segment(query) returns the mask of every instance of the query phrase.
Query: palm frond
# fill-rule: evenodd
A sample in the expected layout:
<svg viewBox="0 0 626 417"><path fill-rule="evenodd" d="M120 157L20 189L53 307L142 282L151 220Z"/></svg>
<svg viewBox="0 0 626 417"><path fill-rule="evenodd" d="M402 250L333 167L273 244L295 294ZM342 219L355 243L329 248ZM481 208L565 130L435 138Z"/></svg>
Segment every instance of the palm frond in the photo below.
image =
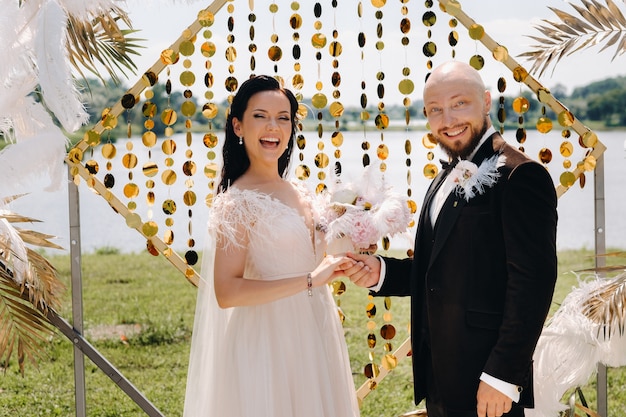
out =
<svg viewBox="0 0 626 417"><path fill-rule="evenodd" d="M576 271L574 271L578 273L585 272L608 273L610 272L621 271L626 270L626 265L612 265L610 266L605 266L588 268L582 269Z"/></svg>
<svg viewBox="0 0 626 417"><path fill-rule="evenodd" d="M22 240L25 243L39 247L63 250L64 248L50 241L54 236L31 230L16 228L15 229ZM18 214L18 213L5 210L0 212L0 219L4 219L10 223L37 223L41 222L40 220ZM25 195L24 194L14 196L5 198L3 201L7 203Z"/></svg>
<svg viewBox="0 0 626 417"><path fill-rule="evenodd" d="M49 240L55 238L55 236L31 230L17 229L20 236L25 243L39 247L62 250L65 249Z"/></svg>
<svg viewBox="0 0 626 417"><path fill-rule="evenodd" d="M27 358L35 367L43 351L40 347L53 332L53 328L44 315L34 305L24 298L24 287L15 283L12 272L0 261L0 363L7 366L17 346L17 358L20 371L23 375Z"/></svg>
<svg viewBox="0 0 626 417"><path fill-rule="evenodd" d="M608 281L592 293L590 294L588 299L583 304L583 314L595 323L600 324L605 338L609 338L614 334L615 330L619 331L619 335L623 337L626 324L626 272L624 272Z"/></svg>
<svg viewBox="0 0 626 417"><path fill-rule="evenodd" d="M126 76L128 70L134 75L137 68L130 55L138 55L139 46L136 42L142 39L128 37L137 31L133 29L127 13L119 7L115 7L110 10L103 12L89 21L82 20L70 15L68 21L68 39L69 59L71 64L83 78L85 78L84 69L96 76L101 80L105 81L99 69L102 66L114 82L119 84L120 81L117 70ZM124 24L131 29L121 29L120 23Z"/></svg>
<svg viewBox="0 0 626 417"><path fill-rule="evenodd" d="M4 197L0 199L0 207L5 206L23 196L28 195L25 193L21 194L19 194L11 196Z"/></svg>
<svg viewBox="0 0 626 417"><path fill-rule="evenodd" d="M28 248L28 258L30 269L30 279L26 281L30 301L44 312L49 308L57 309L60 305L60 297L66 289L63 283L58 280L54 266L43 256L32 249Z"/></svg>
<svg viewBox="0 0 626 417"><path fill-rule="evenodd" d="M53 332L53 326L47 317L48 309L56 309L60 306L61 296L65 290L65 285L58 279L55 267L43 256L27 246L32 245L63 249L49 241L53 236L33 231L14 228L13 223L36 220L3 209L0 218L0 363L7 364L16 350L20 372L24 374L24 367L27 359L36 364L36 360L40 357L41 345Z"/></svg>
<svg viewBox="0 0 626 417"><path fill-rule="evenodd" d="M548 7L557 16L555 20L544 20L535 27L543 36L528 36L538 43L531 46L532 49L519 55L533 62L530 72L541 77L552 64L554 68L561 59L581 50L601 45L600 52L610 48L616 48L612 60L626 52L626 19L619 6L612 0L605 0L606 6L597 1L581 0L582 6L569 3L579 15L579 17L554 7Z"/></svg>
<svg viewBox="0 0 626 417"><path fill-rule="evenodd" d="M0 218L5 219L10 223L32 222L40 222L40 220L20 215L16 213L12 212L0 212Z"/></svg>
<svg viewBox="0 0 626 417"><path fill-rule="evenodd" d="M626 259L626 251L619 251L615 252L610 252L602 254L596 254L595 257L602 258L621 257L625 257Z"/></svg>

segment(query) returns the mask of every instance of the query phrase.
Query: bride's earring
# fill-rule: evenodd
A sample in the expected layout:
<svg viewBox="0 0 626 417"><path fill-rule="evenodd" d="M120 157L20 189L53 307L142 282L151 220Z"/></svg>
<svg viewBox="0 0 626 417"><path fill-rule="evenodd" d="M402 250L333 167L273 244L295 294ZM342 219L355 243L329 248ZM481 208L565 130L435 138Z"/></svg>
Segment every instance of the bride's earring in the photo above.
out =
<svg viewBox="0 0 626 417"><path fill-rule="evenodd" d="M243 145L243 137L241 136L239 136L239 145Z"/></svg>

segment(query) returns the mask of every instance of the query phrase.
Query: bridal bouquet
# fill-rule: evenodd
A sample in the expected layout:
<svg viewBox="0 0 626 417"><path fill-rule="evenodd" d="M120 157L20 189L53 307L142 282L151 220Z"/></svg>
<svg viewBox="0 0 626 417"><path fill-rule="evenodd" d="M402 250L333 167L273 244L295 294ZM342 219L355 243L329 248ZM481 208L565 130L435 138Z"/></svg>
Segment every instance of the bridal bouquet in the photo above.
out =
<svg viewBox="0 0 626 417"><path fill-rule="evenodd" d="M376 176L372 169L367 167L358 182L343 182L338 178L331 184L323 195L325 199L321 220L322 228L326 233L326 238L329 245L329 253L340 253L346 250L363 250L378 242L383 236L392 236L398 233L406 232L412 217L406 197L394 192L391 187L386 185L380 175ZM340 241L344 242L343 248L336 248ZM349 242L349 247L344 246Z"/></svg>

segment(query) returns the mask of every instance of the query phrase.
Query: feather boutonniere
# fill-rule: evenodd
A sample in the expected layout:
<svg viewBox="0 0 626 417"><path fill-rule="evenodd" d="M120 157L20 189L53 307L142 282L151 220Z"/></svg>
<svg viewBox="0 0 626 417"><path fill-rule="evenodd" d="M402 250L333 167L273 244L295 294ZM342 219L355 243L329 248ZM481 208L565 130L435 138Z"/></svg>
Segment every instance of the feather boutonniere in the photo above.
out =
<svg viewBox="0 0 626 417"><path fill-rule="evenodd" d="M492 187L497 181L500 175L497 169L505 164L506 158L504 155L498 154L482 162L480 166L466 160L462 160L457 163L450 174L452 180L456 185L455 191L467 201L477 195L483 194L487 188Z"/></svg>

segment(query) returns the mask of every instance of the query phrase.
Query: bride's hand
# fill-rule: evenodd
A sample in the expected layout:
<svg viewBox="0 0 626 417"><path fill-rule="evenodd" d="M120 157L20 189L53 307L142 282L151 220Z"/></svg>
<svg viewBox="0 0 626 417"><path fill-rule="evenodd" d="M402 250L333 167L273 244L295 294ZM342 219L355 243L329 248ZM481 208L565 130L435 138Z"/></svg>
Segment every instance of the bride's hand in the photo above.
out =
<svg viewBox="0 0 626 417"><path fill-rule="evenodd" d="M328 283L344 275L342 266L350 264L354 261L344 256L337 257L329 255L324 257L322 261L311 273L312 282L314 287L320 286Z"/></svg>

